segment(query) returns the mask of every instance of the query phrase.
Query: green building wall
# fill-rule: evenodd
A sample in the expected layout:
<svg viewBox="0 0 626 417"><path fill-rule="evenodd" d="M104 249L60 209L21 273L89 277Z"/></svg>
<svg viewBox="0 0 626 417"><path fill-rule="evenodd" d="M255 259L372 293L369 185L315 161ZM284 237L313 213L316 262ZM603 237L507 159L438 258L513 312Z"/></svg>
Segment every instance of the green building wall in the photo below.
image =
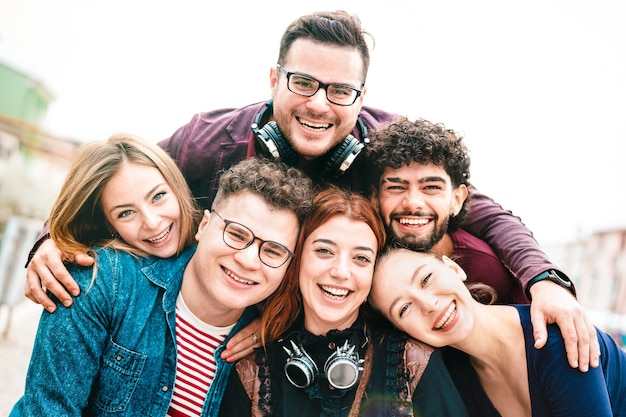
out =
<svg viewBox="0 0 626 417"><path fill-rule="evenodd" d="M47 110L52 97L48 90L38 81L10 66L0 61L0 115L26 122L34 125L38 125Z"/></svg>

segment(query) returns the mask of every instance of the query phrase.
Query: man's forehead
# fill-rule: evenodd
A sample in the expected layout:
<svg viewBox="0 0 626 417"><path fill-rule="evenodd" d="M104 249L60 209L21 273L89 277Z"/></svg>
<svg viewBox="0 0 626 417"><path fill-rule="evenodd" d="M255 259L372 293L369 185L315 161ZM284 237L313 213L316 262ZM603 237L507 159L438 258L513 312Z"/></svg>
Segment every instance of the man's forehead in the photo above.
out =
<svg viewBox="0 0 626 417"><path fill-rule="evenodd" d="M328 44L305 38L300 38L293 42L284 59L284 67L288 71L310 76L326 83L354 84L360 87L363 82L363 60L358 49L354 48ZM343 58L338 61L338 57Z"/></svg>
<svg viewBox="0 0 626 417"><path fill-rule="evenodd" d="M244 190L225 196L219 208L221 215L222 212L247 217L258 221L265 226L267 226L267 219L262 217L262 213L271 215L274 220L279 217L290 220L297 217L295 211L290 208L276 206L274 202L267 201L266 198L249 190Z"/></svg>
<svg viewBox="0 0 626 417"><path fill-rule="evenodd" d="M248 191L243 193L238 193L225 199L224 204L219 210L220 215L227 220L238 223L246 227L260 239L278 242L292 249L296 239L299 228L298 218L294 210L283 208L279 208L268 202L262 197Z"/></svg>
<svg viewBox="0 0 626 417"><path fill-rule="evenodd" d="M408 165L404 165L399 168L386 167L381 177L381 182L397 182L408 183L414 181L421 182L425 180L435 180L439 179L448 182L452 181L443 166L432 164L434 163L422 164L413 161Z"/></svg>

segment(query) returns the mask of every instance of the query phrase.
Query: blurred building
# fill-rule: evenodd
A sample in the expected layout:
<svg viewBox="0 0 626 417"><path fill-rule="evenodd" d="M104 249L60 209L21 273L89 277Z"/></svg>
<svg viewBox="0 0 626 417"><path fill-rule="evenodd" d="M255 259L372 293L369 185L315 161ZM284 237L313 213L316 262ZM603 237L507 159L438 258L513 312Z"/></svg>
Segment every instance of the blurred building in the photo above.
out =
<svg viewBox="0 0 626 417"><path fill-rule="evenodd" d="M0 62L0 329L0 334L6 324L2 313L23 298L24 266L28 252L35 240L58 193L79 143L73 140L56 136L46 131L40 126L53 97L46 87L36 79L4 62Z"/></svg>
<svg viewBox="0 0 626 417"><path fill-rule="evenodd" d="M79 145L78 141L56 136L41 128L41 124L53 96L41 82L16 68L0 61L0 231L10 215L18 215L45 219L69 166L70 161Z"/></svg>
<svg viewBox="0 0 626 417"><path fill-rule="evenodd" d="M595 324L613 335L622 346L626 346L626 228L619 228L611 230L598 231L576 242L569 243L562 248L563 258L560 263L576 284L578 301L590 312Z"/></svg>

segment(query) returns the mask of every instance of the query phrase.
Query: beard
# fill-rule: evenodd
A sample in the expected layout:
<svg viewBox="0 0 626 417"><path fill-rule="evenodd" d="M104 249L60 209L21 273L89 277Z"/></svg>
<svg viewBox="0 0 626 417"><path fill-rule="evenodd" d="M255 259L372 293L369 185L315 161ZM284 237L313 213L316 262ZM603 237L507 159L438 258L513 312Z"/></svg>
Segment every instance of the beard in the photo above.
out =
<svg viewBox="0 0 626 417"><path fill-rule="evenodd" d="M299 157L310 162L326 155L334 148L338 145L342 143L344 139L350 135L352 128L349 123L342 128L345 132L337 130L332 137L328 136L321 138L312 139L301 133L295 134L292 128L293 121L300 118L314 120L319 120L320 116L314 114L286 112L274 102L273 113L273 118L276 123L281 134ZM329 119L324 122L333 125L335 129L342 126L339 119ZM352 126L356 125L356 118L354 122Z"/></svg>
<svg viewBox="0 0 626 417"><path fill-rule="evenodd" d="M396 232L391 225L393 221L386 225L387 236L396 244L398 244L410 250L419 251L429 251L438 243L443 239L448 229L449 217L439 220L438 215L433 218L434 227L432 231L428 236L419 236L412 234L408 234L401 237Z"/></svg>

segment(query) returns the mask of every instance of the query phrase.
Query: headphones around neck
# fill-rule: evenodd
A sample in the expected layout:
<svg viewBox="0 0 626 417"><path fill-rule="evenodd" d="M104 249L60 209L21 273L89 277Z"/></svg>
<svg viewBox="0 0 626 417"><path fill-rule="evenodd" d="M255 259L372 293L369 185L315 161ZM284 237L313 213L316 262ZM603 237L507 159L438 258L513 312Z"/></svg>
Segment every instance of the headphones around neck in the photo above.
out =
<svg viewBox="0 0 626 417"><path fill-rule="evenodd" d="M351 389L359 380L363 369L364 359L360 359L355 346L349 345L347 339L343 346L337 348L327 359L324 366L324 373L320 374L317 366L315 362L305 350L303 346L297 344L290 339L291 349L285 346L282 347L288 355L284 368L285 375L292 385L299 388L305 388L311 385L318 375L325 376L329 383L336 389Z"/></svg>
<svg viewBox="0 0 626 417"><path fill-rule="evenodd" d="M298 154L292 147L287 139L285 138L275 122L271 121L260 127L262 120L269 118L273 110L273 100L269 100L266 104L263 110L256 116L251 128L255 135L256 141L262 154L267 157L276 160L281 160L291 166L296 166L298 162ZM331 149L327 154L323 156L324 160L321 166L319 176L324 179L337 178L343 175L350 167L365 145L369 144L370 140L367 135L367 129L359 115L357 122L363 138L361 142L350 134L340 143Z"/></svg>

